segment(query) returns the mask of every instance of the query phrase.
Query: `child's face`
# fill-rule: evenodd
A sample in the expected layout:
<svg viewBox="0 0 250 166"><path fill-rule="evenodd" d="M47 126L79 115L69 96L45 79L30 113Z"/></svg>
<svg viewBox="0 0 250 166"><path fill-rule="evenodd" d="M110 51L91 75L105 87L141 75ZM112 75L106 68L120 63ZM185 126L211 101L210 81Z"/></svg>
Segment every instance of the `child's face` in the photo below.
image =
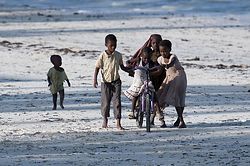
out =
<svg viewBox="0 0 250 166"><path fill-rule="evenodd" d="M115 50L117 45L117 42L116 41L108 40L106 44L105 44L107 48L108 54L112 54Z"/></svg>
<svg viewBox="0 0 250 166"><path fill-rule="evenodd" d="M144 52L143 53L141 57L141 59L143 63L141 64L145 65L149 63L150 57L148 53Z"/></svg>
<svg viewBox="0 0 250 166"><path fill-rule="evenodd" d="M170 58L170 49L168 47L164 46L160 46L159 49L160 53L163 58Z"/></svg>
<svg viewBox="0 0 250 166"><path fill-rule="evenodd" d="M151 42L151 46L153 49L154 50L158 50L159 48L159 41L157 39L153 38L152 38Z"/></svg>

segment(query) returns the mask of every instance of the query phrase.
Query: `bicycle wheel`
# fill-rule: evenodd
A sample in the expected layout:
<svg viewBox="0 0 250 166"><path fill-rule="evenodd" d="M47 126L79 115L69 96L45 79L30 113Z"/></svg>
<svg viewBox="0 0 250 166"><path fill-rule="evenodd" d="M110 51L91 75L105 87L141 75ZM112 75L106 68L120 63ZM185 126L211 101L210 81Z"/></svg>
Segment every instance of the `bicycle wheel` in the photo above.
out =
<svg viewBox="0 0 250 166"><path fill-rule="evenodd" d="M146 121L146 131L149 132L150 132L150 115L151 113L150 108L151 110L150 96L151 95L147 94L145 99L146 99L145 107Z"/></svg>
<svg viewBox="0 0 250 166"><path fill-rule="evenodd" d="M136 110L136 121L137 127L142 128L143 120L144 113L143 113L141 100L139 97L138 102L138 106Z"/></svg>

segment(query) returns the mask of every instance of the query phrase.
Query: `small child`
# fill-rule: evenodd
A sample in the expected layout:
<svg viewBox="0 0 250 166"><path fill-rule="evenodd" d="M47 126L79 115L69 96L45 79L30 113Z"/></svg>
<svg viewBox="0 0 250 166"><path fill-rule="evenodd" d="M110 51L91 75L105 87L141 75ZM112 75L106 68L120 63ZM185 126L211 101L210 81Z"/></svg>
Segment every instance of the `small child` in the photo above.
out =
<svg viewBox="0 0 250 166"><path fill-rule="evenodd" d="M63 110L64 108L63 104L64 98L64 91L63 82L66 80L68 84L69 88L70 87L70 83L64 70L62 67L60 67L62 64L62 58L58 55L52 55L50 58L51 63L55 66L51 68L50 68L47 74L48 84L49 87L53 97L53 109L51 110L56 110L57 106L57 94L59 91L60 99L60 106Z"/></svg>
<svg viewBox="0 0 250 166"><path fill-rule="evenodd" d="M158 91L157 95L159 100L159 105L163 110L166 106L171 105L175 107L178 115L178 117L174 124L174 127L182 128L186 128L186 125L183 119L183 113L185 105L185 98L187 83L186 75L184 69L181 65L176 55L172 54L171 51L172 43L168 40L162 40L160 43L159 48L161 56L157 59L159 64L165 67L166 77L163 82Z"/></svg>
<svg viewBox="0 0 250 166"><path fill-rule="evenodd" d="M158 65L154 62L151 59L152 54L152 50L150 47L146 47L142 49L142 52L139 63L137 67L135 67L133 83L132 84L128 89L124 91L124 95L129 98L132 102L131 114L129 114L129 118L131 119L135 119L135 110L137 101L143 85L144 85L144 80L145 82L147 78L147 74L146 72L148 69L150 73L150 80L149 87L153 94L154 92L155 94L154 82L154 80L152 80L152 77L158 68ZM158 112L159 114L159 119L161 122L161 127L166 127L166 124L165 124L163 112ZM159 106L157 96L155 95L155 103L158 111L159 109L160 111ZM153 116L151 120L153 126L153 120L155 115L155 111L152 115Z"/></svg>
<svg viewBox="0 0 250 166"><path fill-rule="evenodd" d="M104 51L103 51L96 62L96 66L95 68L93 86L96 88L98 84L97 79L98 74L100 69L101 69L102 78L101 87L101 113L103 117L103 122L102 127L107 129L108 125L108 117L110 117L110 107L111 99L113 99L114 116L117 122L117 129L121 130L125 130L124 129L121 125L121 83L120 76L118 72L119 71L119 67L123 70L127 72L128 72L128 68L127 68L123 65L122 54L115 50L117 45L117 40L115 35L111 34L110 34L105 37L105 46L108 48Z"/></svg>

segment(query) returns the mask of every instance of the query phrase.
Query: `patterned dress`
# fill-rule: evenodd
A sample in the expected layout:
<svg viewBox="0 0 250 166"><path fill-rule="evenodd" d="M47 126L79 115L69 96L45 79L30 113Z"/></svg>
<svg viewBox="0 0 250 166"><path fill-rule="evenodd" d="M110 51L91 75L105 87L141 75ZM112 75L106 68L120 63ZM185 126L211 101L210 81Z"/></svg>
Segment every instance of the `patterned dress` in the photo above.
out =
<svg viewBox="0 0 250 166"><path fill-rule="evenodd" d="M144 66L143 67L141 63L140 64L139 66L135 68L133 82L132 84L127 90L123 91L124 95L131 100L136 97L141 93L144 87L144 83L147 79L147 68L149 68L149 66L148 64ZM149 85L150 91L152 92L154 91L154 87L151 81L150 80Z"/></svg>
<svg viewBox="0 0 250 166"><path fill-rule="evenodd" d="M176 56L172 54L169 59L163 58L161 55L157 60L160 65L166 65L172 63L171 67L167 68L165 68L166 74L166 76L164 80L157 93L158 99L159 99L159 103L161 108L165 108L166 106L171 105L177 107L185 107L185 100L187 84L187 81L185 72L178 59Z"/></svg>

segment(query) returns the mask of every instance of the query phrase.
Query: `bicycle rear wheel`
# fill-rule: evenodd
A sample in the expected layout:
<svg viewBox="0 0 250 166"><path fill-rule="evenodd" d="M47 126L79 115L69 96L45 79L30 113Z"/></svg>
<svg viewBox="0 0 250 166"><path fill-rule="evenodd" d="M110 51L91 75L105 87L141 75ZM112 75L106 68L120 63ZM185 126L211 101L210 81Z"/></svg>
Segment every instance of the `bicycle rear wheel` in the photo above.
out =
<svg viewBox="0 0 250 166"><path fill-rule="evenodd" d="M146 131L149 132L150 132L150 117L151 113L150 108L151 110L150 96L151 95L147 94L145 99L146 99L145 109L146 119Z"/></svg>

